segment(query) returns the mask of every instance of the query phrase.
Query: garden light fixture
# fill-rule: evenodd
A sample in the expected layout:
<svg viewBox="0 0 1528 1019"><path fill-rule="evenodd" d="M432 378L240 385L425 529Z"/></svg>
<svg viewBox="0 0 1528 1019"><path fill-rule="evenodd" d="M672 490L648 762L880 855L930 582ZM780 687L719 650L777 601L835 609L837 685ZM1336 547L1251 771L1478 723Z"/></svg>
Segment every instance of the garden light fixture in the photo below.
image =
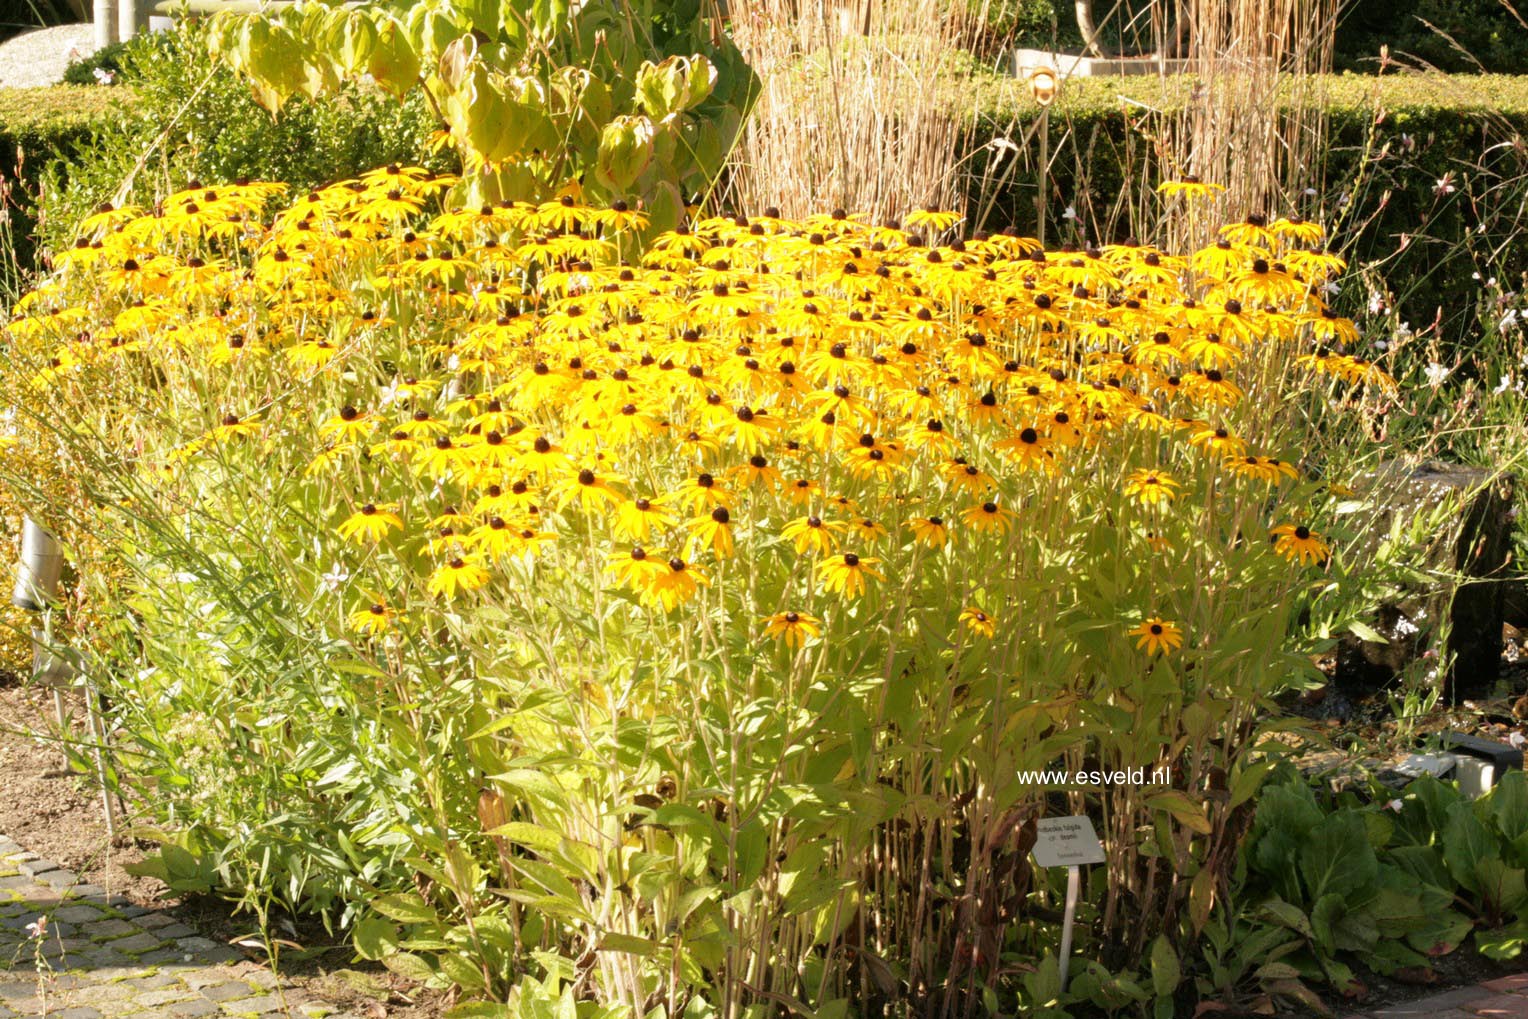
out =
<svg viewBox="0 0 1528 1019"><path fill-rule="evenodd" d="M16 607L33 612L41 612L54 601L62 570L63 556L56 538L28 516L23 523L21 555L11 602Z"/></svg>
<svg viewBox="0 0 1528 1019"><path fill-rule="evenodd" d="M1060 82L1056 71L1047 67L1041 67L1031 72L1026 81L1027 85L1032 96L1042 108L1049 107L1056 97L1059 91Z"/></svg>

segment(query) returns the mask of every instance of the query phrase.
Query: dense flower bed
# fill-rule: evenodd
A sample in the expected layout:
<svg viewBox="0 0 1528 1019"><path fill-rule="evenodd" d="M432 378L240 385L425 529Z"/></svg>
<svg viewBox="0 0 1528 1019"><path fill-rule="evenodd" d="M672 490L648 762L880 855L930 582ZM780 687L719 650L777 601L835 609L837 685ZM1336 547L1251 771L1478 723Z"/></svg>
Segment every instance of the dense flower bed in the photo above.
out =
<svg viewBox="0 0 1528 1019"><path fill-rule="evenodd" d="M826 1009L847 998L1002 998L1036 1005L1054 999L1054 927L1031 907L1052 880L1025 862L1034 817L1068 808L1096 811L1108 847L1075 994L1100 1000L1141 990L1107 967L1183 948L1210 916L1267 762L1253 755L1265 698L1308 674L1309 631L1342 611L1348 444L1395 387L1381 368L1343 352L1352 326L1323 307L1320 286L1342 268L1313 222L1249 217L1196 253L1132 243L1062 252L1005 233L955 239L956 215L927 210L881 225L841 212L788 222L766 210L649 237L640 209L577 202L440 207L451 180L396 165L290 200L267 220L280 184L194 185L152 210L102 208L8 327L12 390L37 498L52 473L83 480L79 501L51 509L95 555L92 619L128 742L123 781L153 790L167 830L166 877L319 908L350 926L359 948L412 975L487 993L586 997L639 1010L787 999ZM1052 790L1018 775L1056 764L1170 769L1159 786ZM1190 180L1167 186L1167 201L1195 203L1208 188Z"/></svg>

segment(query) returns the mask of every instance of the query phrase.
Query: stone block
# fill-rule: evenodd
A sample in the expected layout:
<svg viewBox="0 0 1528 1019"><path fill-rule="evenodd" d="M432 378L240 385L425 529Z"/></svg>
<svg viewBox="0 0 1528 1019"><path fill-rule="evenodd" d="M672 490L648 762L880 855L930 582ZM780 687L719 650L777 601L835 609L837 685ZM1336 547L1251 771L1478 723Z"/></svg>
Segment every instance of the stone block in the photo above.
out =
<svg viewBox="0 0 1528 1019"><path fill-rule="evenodd" d="M1422 565L1463 578L1442 592L1414 591L1381 608L1378 617L1370 622L1386 642L1366 641L1349 634L1338 648L1335 680L1339 688L1362 693L1383 687L1416 660L1423 647L1438 631L1446 614L1454 662L1446 674L1436 678L1449 698L1487 695L1499 676L1506 588L1501 580L1508 568L1512 532L1514 478L1484 469L1437 463L1413 464L1396 460L1381 466L1366 482L1363 494L1386 507L1375 519L1364 550L1376 549L1398 517L1403 529L1420 520L1443 519L1443 526L1427 533Z"/></svg>

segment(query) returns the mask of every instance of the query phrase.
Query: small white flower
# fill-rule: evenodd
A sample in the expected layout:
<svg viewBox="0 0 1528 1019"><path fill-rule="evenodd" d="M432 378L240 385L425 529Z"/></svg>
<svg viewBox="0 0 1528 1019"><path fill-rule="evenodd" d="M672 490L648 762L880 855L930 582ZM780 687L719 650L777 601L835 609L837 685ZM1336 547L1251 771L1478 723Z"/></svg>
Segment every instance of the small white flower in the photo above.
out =
<svg viewBox="0 0 1528 1019"><path fill-rule="evenodd" d="M1413 335L1413 331L1407 322L1404 321L1397 324L1395 330L1395 334L1398 339L1403 340L1410 339Z"/></svg>
<svg viewBox="0 0 1528 1019"><path fill-rule="evenodd" d="M1435 194L1443 195L1453 193L1457 190L1453 183L1453 174L1450 170L1443 177L1436 180L1434 188Z"/></svg>
<svg viewBox="0 0 1528 1019"><path fill-rule="evenodd" d="M1068 205L1062 215L1063 220L1075 222L1079 219L1079 217L1074 206Z"/></svg>
<svg viewBox="0 0 1528 1019"><path fill-rule="evenodd" d="M1334 298L1340 295L1341 289L1339 285L1333 280L1327 280L1320 287L1321 293L1328 298Z"/></svg>
<svg viewBox="0 0 1528 1019"><path fill-rule="evenodd" d="M1390 345L1388 341L1383 339L1376 339L1374 342L1374 346L1378 351L1383 352L1388 350Z"/></svg>
<svg viewBox="0 0 1528 1019"><path fill-rule="evenodd" d="M1432 389L1437 389L1453 370L1436 362L1431 362L1424 371L1427 383Z"/></svg>
<svg viewBox="0 0 1528 1019"><path fill-rule="evenodd" d="M1384 301L1382 295L1375 291L1371 291L1368 302L1368 310L1371 315L1380 313L1384 306Z"/></svg>
<svg viewBox="0 0 1528 1019"><path fill-rule="evenodd" d="M1393 799L1386 804L1386 808L1396 813L1400 813L1403 808L1403 801L1399 799Z"/></svg>
<svg viewBox="0 0 1528 1019"><path fill-rule="evenodd" d="M28 937L41 939L46 936L48 919L47 915L39 915L35 921L27 925L26 930Z"/></svg>
<svg viewBox="0 0 1528 1019"><path fill-rule="evenodd" d="M1515 748L1521 749L1528 744L1528 737L1525 737L1523 733L1514 731L1508 737L1509 744Z"/></svg>
<svg viewBox="0 0 1528 1019"><path fill-rule="evenodd" d="M343 564L335 563L320 579L325 588L331 591L336 591L350 579L351 575Z"/></svg>
<svg viewBox="0 0 1528 1019"><path fill-rule="evenodd" d="M1509 389L1515 389L1513 375L1511 371L1504 372L1498 383L1492 390L1493 395L1499 395L1505 392Z"/></svg>
<svg viewBox="0 0 1528 1019"><path fill-rule="evenodd" d="M103 68L98 67L93 70L93 75L99 84L104 85L112 85L115 81L115 77L114 73Z"/></svg>
<svg viewBox="0 0 1528 1019"><path fill-rule="evenodd" d="M1502 316L1498 324L1499 331L1505 332L1519 328L1522 319L1522 315L1519 309L1508 309Z"/></svg>
<svg viewBox="0 0 1528 1019"><path fill-rule="evenodd" d="M1307 197L1314 197L1318 195L1318 191L1312 187L1308 187L1303 190L1303 195Z"/></svg>

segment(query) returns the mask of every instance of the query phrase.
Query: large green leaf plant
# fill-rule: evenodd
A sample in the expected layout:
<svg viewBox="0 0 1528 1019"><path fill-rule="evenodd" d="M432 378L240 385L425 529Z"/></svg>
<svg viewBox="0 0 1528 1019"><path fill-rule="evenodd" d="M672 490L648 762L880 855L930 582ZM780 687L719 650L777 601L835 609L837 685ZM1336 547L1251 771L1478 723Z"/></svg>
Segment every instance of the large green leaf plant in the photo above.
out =
<svg viewBox="0 0 1528 1019"><path fill-rule="evenodd" d="M758 82L706 0L517 0L505 4L486 0L386 0L342 6L303 2L268 14L218 14L210 38L214 53L248 78L258 101L276 114L291 97L332 93L348 80L370 80L398 97L422 88L463 162L465 195L470 201L546 201L571 189L591 204L631 203L646 211L653 231L677 226L689 197L706 191L719 175Z"/></svg>

